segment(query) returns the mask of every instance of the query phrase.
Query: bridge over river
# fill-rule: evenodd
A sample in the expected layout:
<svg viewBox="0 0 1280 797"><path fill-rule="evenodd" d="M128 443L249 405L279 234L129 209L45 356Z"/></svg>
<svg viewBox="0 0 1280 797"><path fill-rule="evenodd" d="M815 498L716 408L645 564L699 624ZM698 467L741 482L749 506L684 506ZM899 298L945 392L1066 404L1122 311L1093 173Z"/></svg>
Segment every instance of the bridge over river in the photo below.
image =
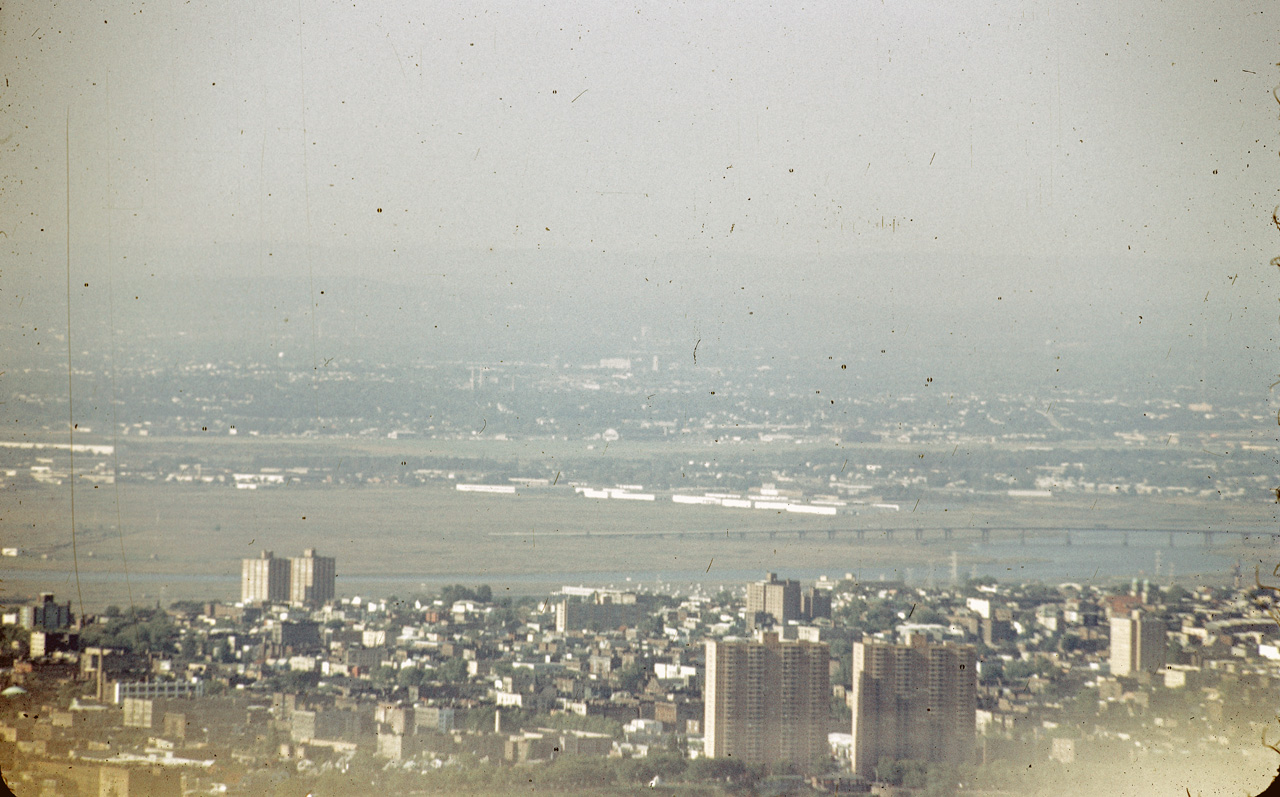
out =
<svg viewBox="0 0 1280 797"><path fill-rule="evenodd" d="M1241 542L1264 542L1274 545L1280 538L1280 530L1270 531L1253 528L1122 528L1103 526L1050 526L996 525L976 527L950 526L898 525L872 528L817 528L694 530L669 529L661 530L596 531L545 531L537 533L539 537L574 537L600 539L621 538L685 539L702 538L731 538L746 539L756 537L805 539L811 536L830 540L847 539L852 543L864 541L869 537L892 541L902 539L924 544L932 541L975 540L985 544L990 542L993 534L1006 538L1016 536L1023 545L1029 537L1057 539L1067 546L1073 545L1073 538L1082 535L1118 538L1123 546L1128 547L1131 537L1154 535L1166 535L1168 547L1177 547L1179 541L1191 540L1209 548L1224 537L1238 537ZM492 532L491 536L527 536L522 532Z"/></svg>

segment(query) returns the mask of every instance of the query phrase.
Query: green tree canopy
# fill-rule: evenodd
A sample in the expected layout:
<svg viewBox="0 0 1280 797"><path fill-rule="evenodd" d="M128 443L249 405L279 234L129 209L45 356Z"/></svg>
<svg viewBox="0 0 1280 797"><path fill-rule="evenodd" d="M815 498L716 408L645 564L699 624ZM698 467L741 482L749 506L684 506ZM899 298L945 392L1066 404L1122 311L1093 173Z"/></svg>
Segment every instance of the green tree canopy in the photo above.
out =
<svg viewBox="0 0 1280 797"><path fill-rule="evenodd" d="M171 653L176 650L175 643L178 633L167 613L158 608L137 608L110 618L104 623L98 623L82 629L81 638L83 645L116 648L135 653Z"/></svg>

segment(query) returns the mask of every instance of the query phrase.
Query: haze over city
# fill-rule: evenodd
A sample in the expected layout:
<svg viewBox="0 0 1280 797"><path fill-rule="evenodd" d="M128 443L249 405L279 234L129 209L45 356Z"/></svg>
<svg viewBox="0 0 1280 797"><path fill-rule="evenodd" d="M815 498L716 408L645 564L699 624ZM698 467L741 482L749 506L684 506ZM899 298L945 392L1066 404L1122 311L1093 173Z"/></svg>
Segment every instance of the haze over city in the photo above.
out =
<svg viewBox="0 0 1280 797"><path fill-rule="evenodd" d="M308 793L340 788L500 794L529 783L559 793L802 793L800 789L932 794L1038 794L1059 784L1086 794L1104 782L1138 795L1155 780L1111 775L1162 772L1161 793L1260 793L1276 762L1256 738L1271 719L1277 655L1269 590L1250 587L1280 562L1275 384L1277 37L1265 3L1038 2L562 5L107 3L0 7L0 421L0 701L0 769L17 793ZM927 659L965 674L910 687L962 695L932 745L864 742L893 699L874 685ZM757 672L797 699L786 722L753 737L722 718L756 698L720 678L736 656L798 656L812 679ZM766 572L818 603L777 610L761 596ZM206 724L200 736L175 733L184 711ZM1240 767L1210 767L1225 750ZM224 750L237 764L201 764Z"/></svg>

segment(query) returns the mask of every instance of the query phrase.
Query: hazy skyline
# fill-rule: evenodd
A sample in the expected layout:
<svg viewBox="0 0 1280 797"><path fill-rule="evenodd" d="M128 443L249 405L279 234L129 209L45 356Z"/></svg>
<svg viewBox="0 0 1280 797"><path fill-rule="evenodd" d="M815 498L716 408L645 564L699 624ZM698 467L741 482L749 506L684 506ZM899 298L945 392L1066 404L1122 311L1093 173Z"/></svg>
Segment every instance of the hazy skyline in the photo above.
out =
<svg viewBox="0 0 1280 797"><path fill-rule="evenodd" d="M1152 0L597 4L152 0L55 3L15 0L0 7L0 402L5 603L53 589L82 616L110 604L136 606L232 597L243 556L316 548L338 559L338 595L427 595L446 583L485 581L502 598L563 583L738 585L762 572L934 584L969 574L1098 585L1129 578L1191 586L1237 582L1275 557L1276 369L1277 224L1280 36L1270 4ZM1005 657L1029 659L1032 643L1069 676L1021 689L1036 742L1007 755L1044 757L1045 729L1086 727L1099 717L1097 629L1062 642L1056 593L1036 587ZM423 681L471 658L477 674L441 691L487 708L494 662L520 666L509 628L547 627L531 607L467 642L420 656L428 632L386 636ZM1257 694L1232 674L1245 714L1200 709L1198 681L1151 739L1203 747L1188 762L1225 760L1218 742L1256 746ZM275 691L303 674L259 666L276 652L246 632L214 640L201 620L175 659L205 662L210 683ZM1182 620L1187 652L1268 665L1219 642L1210 620L1238 612L1249 593L1183 595L1167 611ZM278 744L301 735L261 736L245 770L306 781L306 770ZM904 592L883 607L888 629L933 598ZM878 628L860 608L832 625L842 642ZM683 616L659 620L653 640L701 640ZM719 598L694 612L724 634L738 608ZM581 655L524 633L537 666ZM1132 755L1129 709L1105 713ZM1081 740L1081 765L1094 769L1110 754ZM1252 775L1259 759L1233 759L1234 776ZM960 593L928 609L966 611ZM1217 769L1175 782L1189 793ZM857 686L832 666L832 685Z"/></svg>
<svg viewBox="0 0 1280 797"><path fill-rule="evenodd" d="M64 325L68 153L73 314L84 332L107 320L104 277L140 298L116 304L117 328L181 305L184 290L235 329L222 280L233 277L309 281L282 301L256 308L281 325L315 305L317 353L340 314L437 328L433 307L489 320L489 327L451 325L462 342L503 331L502 316L536 296L560 335L592 337L576 326L589 316L628 336L649 325L679 339L756 336L786 344L857 339L863 348L973 359L1041 345L1045 367L1067 345L1090 342L1129 352L1142 369L1156 358L1212 359L1269 384L1270 366L1257 360L1272 332L1262 298L1276 294L1270 209L1275 200L1274 32L1260 4L963 3L942 8L868 2L773 9L763 5L487 7L299 3L285 6L115 3L91 6L21 3L1 9L6 85L2 111L4 296L12 324L48 330ZM412 319L395 300L357 306L314 280L337 276L414 285L428 297ZM85 351L107 347L81 332Z"/></svg>
<svg viewBox="0 0 1280 797"><path fill-rule="evenodd" d="M287 6L115 2L90 6L23 3L4 7L6 242L17 253L61 234L64 212L64 127L69 114L75 235L111 239L122 268L156 246L297 243L358 247L391 259L406 248L575 250L614 253L683 251L766 256L840 255L884 251L1054 258L1067 253L1112 259L1119 269L1143 256L1245 259L1260 269L1269 257L1268 219L1274 193L1274 32L1261 3L963 3L940 7L862 2L786 8L735 4L538 7L511 3L488 7L300 3Z"/></svg>

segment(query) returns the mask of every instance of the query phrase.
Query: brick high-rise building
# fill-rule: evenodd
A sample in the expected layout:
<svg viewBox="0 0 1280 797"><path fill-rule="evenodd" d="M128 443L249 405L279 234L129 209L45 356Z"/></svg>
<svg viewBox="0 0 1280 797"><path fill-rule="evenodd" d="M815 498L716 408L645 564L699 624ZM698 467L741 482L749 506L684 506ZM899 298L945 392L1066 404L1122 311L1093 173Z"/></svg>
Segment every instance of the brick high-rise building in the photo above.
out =
<svg viewBox="0 0 1280 797"><path fill-rule="evenodd" d="M1144 616L1138 611L1133 611L1127 616L1113 616L1110 621L1110 667L1112 675L1126 677L1142 671L1155 672L1164 668L1166 656L1167 628L1163 621Z"/></svg>
<svg viewBox="0 0 1280 797"><path fill-rule="evenodd" d="M242 579L241 602L246 603L269 603L284 602L289 599L290 585L290 561L282 558L274 558L273 552L264 550L258 559L242 559Z"/></svg>
<svg viewBox="0 0 1280 797"><path fill-rule="evenodd" d="M976 656L974 647L950 644L933 644L918 636L913 645L896 645L866 640L853 644L853 688L851 697L854 773L872 779L880 759L911 759L933 762L963 763L971 759L975 743L976 699Z"/></svg>
<svg viewBox="0 0 1280 797"><path fill-rule="evenodd" d="M334 558L317 556L315 549L304 549L303 557L290 558L290 575L289 602L296 605L318 606L334 598L335 592L336 561Z"/></svg>
<svg viewBox="0 0 1280 797"><path fill-rule="evenodd" d="M731 758L748 764L791 762L807 766L829 757L827 738L830 693L829 648L824 642L780 641L776 633L762 632L756 640L707 640L704 700L705 755L712 758Z"/></svg>
<svg viewBox="0 0 1280 797"><path fill-rule="evenodd" d="M823 618L830 619L832 612L832 601L830 592L813 587L803 591L801 595L801 618L805 620L813 620Z"/></svg>
<svg viewBox="0 0 1280 797"><path fill-rule="evenodd" d="M73 623L73 617L70 600L65 604L56 603L53 592L41 592L38 602L32 605L18 607L18 624L25 629L45 631L55 631L59 629L70 627Z"/></svg>
<svg viewBox="0 0 1280 797"><path fill-rule="evenodd" d="M784 625L790 621L800 619L802 606L800 584L798 580L778 580L776 573L769 572L765 581L748 584L746 609L748 628L755 629L757 615L763 613L771 616L775 624Z"/></svg>

